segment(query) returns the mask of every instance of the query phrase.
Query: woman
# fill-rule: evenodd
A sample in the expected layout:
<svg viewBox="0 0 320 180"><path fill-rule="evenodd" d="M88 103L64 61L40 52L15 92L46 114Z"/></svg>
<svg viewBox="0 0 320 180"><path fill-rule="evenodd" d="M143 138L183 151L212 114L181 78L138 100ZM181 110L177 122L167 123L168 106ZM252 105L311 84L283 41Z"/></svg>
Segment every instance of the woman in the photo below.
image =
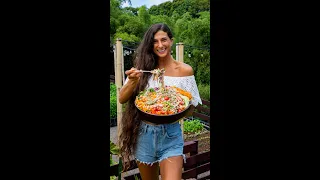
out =
<svg viewBox="0 0 320 180"><path fill-rule="evenodd" d="M135 98L139 92L144 90L145 88L158 86L151 73L143 73L138 70L165 69L164 78L165 85L172 86L176 86L190 92L193 97L191 104L191 110L187 113L191 114L194 108L198 103L202 103L199 94L193 73L192 67L184 63L174 60L171 54L171 50L173 43L173 36L171 31L167 25L162 23L152 25L145 34L142 41L139 46L135 55L134 67L126 71L127 78L123 86L120 91L119 100L121 104L128 102L123 115L122 124L123 129L119 139L121 143L120 151L125 163L126 169L131 155L135 157L140 173L143 180L155 180L159 179L159 165L162 180L181 180L183 161L184 156L183 151L184 140L178 118L176 122L169 124L163 124L157 125L150 122L146 119L141 119L137 109L134 104Z"/></svg>

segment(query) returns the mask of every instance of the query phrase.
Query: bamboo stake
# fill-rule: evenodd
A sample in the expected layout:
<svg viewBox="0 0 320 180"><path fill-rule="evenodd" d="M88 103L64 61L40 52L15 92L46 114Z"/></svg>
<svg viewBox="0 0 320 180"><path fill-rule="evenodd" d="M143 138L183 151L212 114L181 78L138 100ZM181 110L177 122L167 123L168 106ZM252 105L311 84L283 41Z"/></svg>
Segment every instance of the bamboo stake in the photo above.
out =
<svg viewBox="0 0 320 180"><path fill-rule="evenodd" d="M117 55L116 56L116 64L115 75L115 79L117 91L117 124L118 140L122 131L121 123L122 117L122 105L119 101L119 96L120 90L122 86L122 66L123 50L122 42L121 38L118 38L116 42L116 51ZM121 145L119 141L118 141L117 141L120 148Z"/></svg>

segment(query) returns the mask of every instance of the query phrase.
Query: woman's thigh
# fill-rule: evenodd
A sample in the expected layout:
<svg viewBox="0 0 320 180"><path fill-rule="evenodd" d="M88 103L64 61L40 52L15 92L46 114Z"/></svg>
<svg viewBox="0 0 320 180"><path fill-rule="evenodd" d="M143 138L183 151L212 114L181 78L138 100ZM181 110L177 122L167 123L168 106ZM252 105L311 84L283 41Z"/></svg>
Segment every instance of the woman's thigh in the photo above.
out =
<svg viewBox="0 0 320 180"><path fill-rule="evenodd" d="M160 168L161 180L181 180L182 172L183 161L183 157L181 156L174 156L163 160L160 163Z"/></svg>
<svg viewBox="0 0 320 180"><path fill-rule="evenodd" d="M142 180L158 180L159 178L159 163L153 163L152 165L148 165L143 163L139 163L139 161L137 161L137 163L140 173Z"/></svg>

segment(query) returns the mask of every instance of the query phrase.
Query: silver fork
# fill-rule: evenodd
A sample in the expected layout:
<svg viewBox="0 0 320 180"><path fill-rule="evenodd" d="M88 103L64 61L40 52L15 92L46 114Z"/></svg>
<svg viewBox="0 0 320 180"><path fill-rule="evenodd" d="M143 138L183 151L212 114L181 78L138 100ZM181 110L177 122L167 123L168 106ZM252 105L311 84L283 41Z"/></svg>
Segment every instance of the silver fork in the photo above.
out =
<svg viewBox="0 0 320 180"><path fill-rule="evenodd" d="M139 70L137 71L144 72L154 73L154 71L149 71L143 70Z"/></svg>

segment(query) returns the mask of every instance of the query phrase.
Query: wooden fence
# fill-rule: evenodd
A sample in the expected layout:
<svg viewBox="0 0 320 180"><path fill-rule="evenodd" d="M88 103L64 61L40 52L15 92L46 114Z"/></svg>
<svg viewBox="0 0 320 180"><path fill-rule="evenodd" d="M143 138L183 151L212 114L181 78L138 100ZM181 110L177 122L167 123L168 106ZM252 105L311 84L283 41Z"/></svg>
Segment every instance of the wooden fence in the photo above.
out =
<svg viewBox="0 0 320 180"><path fill-rule="evenodd" d="M210 129L210 101L206 101L208 100L201 99L202 101L202 105L200 104L196 107L192 115L191 119L194 118L200 119L200 121L204 124L207 129ZM190 117L187 118L190 119Z"/></svg>
<svg viewBox="0 0 320 180"><path fill-rule="evenodd" d="M183 169L182 178L184 179L188 179L193 178L197 179L199 174L201 174L210 171L210 151L201 153L198 153L198 141L189 141L184 143L184 148L183 153L187 155L186 162L187 163L183 163ZM110 167L110 176L114 176L112 175L118 176L118 172L119 166L118 164ZM126 180L135 180L134 176L137 176L140 180L141 178L140 173L137 173L122 177ZM127 170L129 171L138 168L135 160L130 161L131 165L131 167ZM206 174L197 180L201 180L210 179L210 174Z"/></svg>

